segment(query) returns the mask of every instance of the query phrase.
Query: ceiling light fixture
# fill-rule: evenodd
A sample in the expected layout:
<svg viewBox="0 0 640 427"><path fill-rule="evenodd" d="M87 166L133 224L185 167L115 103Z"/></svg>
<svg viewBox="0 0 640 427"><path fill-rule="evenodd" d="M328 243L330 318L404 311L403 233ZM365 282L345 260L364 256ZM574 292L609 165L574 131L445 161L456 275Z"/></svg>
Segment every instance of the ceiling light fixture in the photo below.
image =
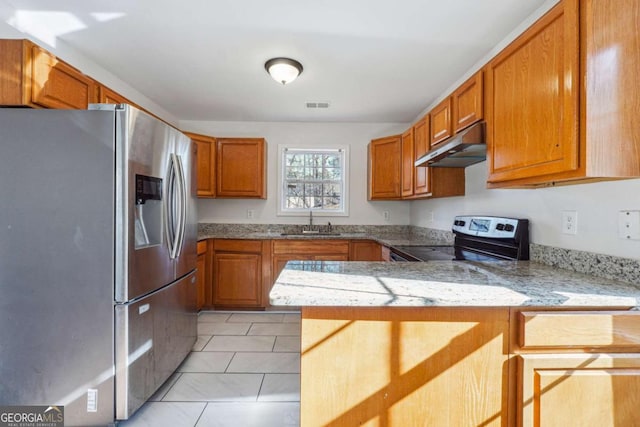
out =
<svg viewBox="0 0 640 427"><path fill-rule="evenodd" d="M272 58L265 63L265 69L274 80L284 85L293 81L302 73L303 67L300 62L289 58Z"/></svg>

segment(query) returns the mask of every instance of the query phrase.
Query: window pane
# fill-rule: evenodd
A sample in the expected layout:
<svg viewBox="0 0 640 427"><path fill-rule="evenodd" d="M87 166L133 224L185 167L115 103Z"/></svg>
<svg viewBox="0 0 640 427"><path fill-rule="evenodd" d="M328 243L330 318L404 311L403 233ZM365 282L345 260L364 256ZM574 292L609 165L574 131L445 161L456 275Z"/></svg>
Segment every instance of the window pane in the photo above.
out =
<svg viewBox="0 0 640 427"><path fill-rule="evenodd" d="M305 192L305 196L321 196L322 194L322 186L321 184L311 183L305 183L304 186Z"/></svg>
<svg viewBox="0 0 640 427"><path fill-rule="evenodd" d="M341 178L341 169L337 168L324 168L324 173L322 178L326 180L340 180Z"/></svg>
<svg viewBox="0 0 640 427"><path fill-rule="evenodd" d="M286 178L289 179L303 179L304 169L303 167L287 167Z"/></svg>
<svg viewBox="0 0 640 427"><path fill-rule="evenodd" d="M286 208L291 209L305 209L309 207L305 204L305 199L301 197L287 197L286 200L285 204Z"/></svg>
<svg viewBox="0 0 640 427"><path fill-rule="evenodd" d="M321 168L317 168L307 167L306 169L305 167L305 172L304 179L313 180L323 179L322 178L322 170Z"/></svg>
<svg viewBox="0 0 640 427"><path fill-rule="evenodd" d="M329 210L335 210L340 209L340 197L326 197L324 198L323 199L323 208Z"/></svg>
<svg viewBox="0 0 640 427"><path fill-rule="evenodd" d="M322 155L320 154L306 154L304 155L305 161L305 166L310 167L321 167L322 165Z"/></svg>
<svg viewBox="0 0 640 427"><path fill-rule="evenodd" d="M338 155L333 154L331 155L325 155L324 158L324 166L327 167L340 167L340 156Z"/></svg>
<svg viewBox="0 0 640 427"><path fill-rule="evenodd" d="M341 186L336 184L324 184L323 187L323 195L326 196L340 196L341 190Z"/></svg>
<svg viewBox="0 0 640 427"><path fill-rule="evenodd" d="M304 166L304 158L302 155L298 154L286 154L285 157L285 164L286 166L290 166L299 167Z"/></svg>
<svg viewBox="0 0 640 427"><path fill-rule="evenodd" d="M303 196L304 186L302 183L288 183L286 189L287 196Z"/></svg>

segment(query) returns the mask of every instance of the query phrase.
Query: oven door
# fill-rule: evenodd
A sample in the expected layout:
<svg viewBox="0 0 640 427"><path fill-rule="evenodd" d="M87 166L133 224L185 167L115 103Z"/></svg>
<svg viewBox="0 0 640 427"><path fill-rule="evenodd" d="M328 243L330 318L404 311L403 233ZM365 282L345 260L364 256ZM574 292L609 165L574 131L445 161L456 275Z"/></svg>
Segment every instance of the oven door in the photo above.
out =
<svg viewBox="0 0 640 427"><path fill-rule="evenodd" d="M475 237L460 235L456 235L455 240L455 260L480 261L496 261L507 260L511 261L515 260L522 259L518 245L510 239L495 239L483 237Z"/></svg>

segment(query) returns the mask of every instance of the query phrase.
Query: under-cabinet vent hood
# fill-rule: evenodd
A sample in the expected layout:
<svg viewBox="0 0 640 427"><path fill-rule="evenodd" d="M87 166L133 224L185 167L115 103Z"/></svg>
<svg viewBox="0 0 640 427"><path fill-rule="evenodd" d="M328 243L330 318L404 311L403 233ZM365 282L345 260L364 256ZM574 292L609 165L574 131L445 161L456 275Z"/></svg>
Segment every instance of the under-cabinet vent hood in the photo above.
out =
<svg viewBox="0 0 640 427"><path fill-rule="evenodd" d="M415 166L444 167L466 167L479 162L486 160L485 126L485 122L479 122L438 145L415 162Z"/></svg>

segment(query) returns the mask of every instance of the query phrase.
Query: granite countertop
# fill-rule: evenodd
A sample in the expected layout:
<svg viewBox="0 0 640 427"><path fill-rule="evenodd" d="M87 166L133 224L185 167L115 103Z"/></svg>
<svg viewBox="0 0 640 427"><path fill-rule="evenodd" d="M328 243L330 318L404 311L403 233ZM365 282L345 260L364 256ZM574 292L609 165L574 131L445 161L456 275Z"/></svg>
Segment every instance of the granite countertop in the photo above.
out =
<svg viewBox="0 0 640 427"><path fill-rule="evenodd" d="M276 306L503 306L629 307L640 307L640 286L560 269L532 261L499 262L443 261L390 263L375 262L290 261L279 276L270 294L270 303Z"/></svg>

